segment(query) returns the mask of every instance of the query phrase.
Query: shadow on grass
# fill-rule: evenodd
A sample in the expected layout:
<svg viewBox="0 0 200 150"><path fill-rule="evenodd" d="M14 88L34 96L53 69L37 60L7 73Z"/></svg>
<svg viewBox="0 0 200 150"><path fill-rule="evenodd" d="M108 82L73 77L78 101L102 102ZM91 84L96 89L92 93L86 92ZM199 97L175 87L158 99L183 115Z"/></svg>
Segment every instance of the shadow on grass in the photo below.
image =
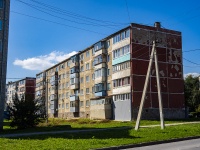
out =
<svg viewBox="0 0 200 150"><path fill-rule="evenodd" d="M30 139L43 140L51 138L55 138L70 139L117 139L122 138L127 139L133 139L138 138L140 137L135 137L130 135L130 128L116 127L106 128L106 130L100 130L105 128L68 128L67 130L65 125L62 127L59 126L56 131L62 131L65 126L65 131L70 131L63 133L50 133L46 134L30 135L13 137L7 137L5 138L12 139ZM37 127L40 129L36 130L38 131L34 130L35 132L39 132L39 130L44 132L47 131L51 131L53 130L48 127ZM55 125L53 128L57 129L56 128ZM93 129L97 129L95 132ZM85 131L83 133L81 130L83 130ZM91 131L89 130L93 130L94 131ZM88 131L86 131L84 130L88 130ZM48 128L50 129L47 129Z"/></svg>

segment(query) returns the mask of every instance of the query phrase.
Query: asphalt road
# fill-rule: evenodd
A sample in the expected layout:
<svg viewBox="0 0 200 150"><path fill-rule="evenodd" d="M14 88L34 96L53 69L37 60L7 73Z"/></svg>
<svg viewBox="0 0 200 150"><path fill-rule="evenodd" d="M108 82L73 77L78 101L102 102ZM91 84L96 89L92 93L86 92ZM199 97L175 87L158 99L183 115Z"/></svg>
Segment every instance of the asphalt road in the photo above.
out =
<svg viewBox="0 0 200 150"><path fill-rule="evenodd" d="M176 142L161 144L149 146L140 147L136 148L131 148L128 150L200 150L200 139L192 139L194 140L189 140Z"/></svg>

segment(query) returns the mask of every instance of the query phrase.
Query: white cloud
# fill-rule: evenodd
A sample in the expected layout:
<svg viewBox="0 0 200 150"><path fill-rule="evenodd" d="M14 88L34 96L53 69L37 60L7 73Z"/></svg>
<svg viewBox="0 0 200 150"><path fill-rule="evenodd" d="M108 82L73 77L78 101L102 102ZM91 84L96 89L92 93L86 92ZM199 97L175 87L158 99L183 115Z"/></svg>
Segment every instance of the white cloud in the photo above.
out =
<svg viewBox="0 0 200 150"><path fill-rule="evenodd" d="M56 51L52 51L54 52L49 53L51 54L39 56L25 59L24 60L16 59L13 63L14 65L19 66L20 66L25 69L30 70L37 70L41 71L46 69L58 63L59 62L60 62L76 54L78 52L74 51L70 53L66 54L65 54L62 52Z"/></svg>
<svg viewBox="0 0 200 150"><path fill-rule="evenodd" d="M188 74L184 74L184 78L190 75L194 76L195 77L200 76L200 74L198 73L186 73Z"/></svg>

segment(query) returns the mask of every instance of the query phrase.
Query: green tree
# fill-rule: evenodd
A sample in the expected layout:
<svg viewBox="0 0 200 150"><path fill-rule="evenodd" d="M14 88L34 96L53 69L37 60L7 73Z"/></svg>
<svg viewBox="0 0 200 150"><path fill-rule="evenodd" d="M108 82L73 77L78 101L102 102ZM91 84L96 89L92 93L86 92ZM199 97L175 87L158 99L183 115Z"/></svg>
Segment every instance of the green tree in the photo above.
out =
<svg viewBox="0 0 200 150"><path fill-rule="evenodd" d="M185 94L186 104L189 108L190 111L196 111L198 107L200 104L200 97L199 82L199 78L192 75L190 75L186 77L184 81L184 88Z"/></svg>
<svg viewBox="0 0 200 150"><path fill-rule="evenodd" d="M37 103L33 98L33 96L29 95L22 96L22 97L23 98L19 99L17 94L15 94L13 102L13 106L9 108L11 116L12 121L10 125L12 127L17 127L19 129L23 129L33 127L37 125L40 121L38 111L40 107Z"/></svg>

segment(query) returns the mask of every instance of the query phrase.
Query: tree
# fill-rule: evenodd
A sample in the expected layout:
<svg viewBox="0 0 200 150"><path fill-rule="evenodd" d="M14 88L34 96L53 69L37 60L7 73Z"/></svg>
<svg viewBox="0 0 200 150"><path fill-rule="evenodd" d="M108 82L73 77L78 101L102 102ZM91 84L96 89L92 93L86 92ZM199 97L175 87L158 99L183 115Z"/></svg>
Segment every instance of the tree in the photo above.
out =
<svg viewBox="0 0 200 150"><path fill-rule="evenodd" d="M196 111L200 104L200 97L199 82L199 77L196 77L192 75L190 75L186 77L184 81L184 88L185 94L186 104L189 108L190 111Z"/></svg>
<svg viewBox="0 0 200 150"><path fill-rule="evenodd" d="M29 95L21 96L23 97L19 100L18 96L19 95L15 94L13 102L13 107L11 107L9 108L11 116L12 121L10 125L12 127L17 127L19 129L23 129L33 127L37 125L40 121L38 112L40 107L37 103L38 102L34 101L33 96Z"/></svg>

